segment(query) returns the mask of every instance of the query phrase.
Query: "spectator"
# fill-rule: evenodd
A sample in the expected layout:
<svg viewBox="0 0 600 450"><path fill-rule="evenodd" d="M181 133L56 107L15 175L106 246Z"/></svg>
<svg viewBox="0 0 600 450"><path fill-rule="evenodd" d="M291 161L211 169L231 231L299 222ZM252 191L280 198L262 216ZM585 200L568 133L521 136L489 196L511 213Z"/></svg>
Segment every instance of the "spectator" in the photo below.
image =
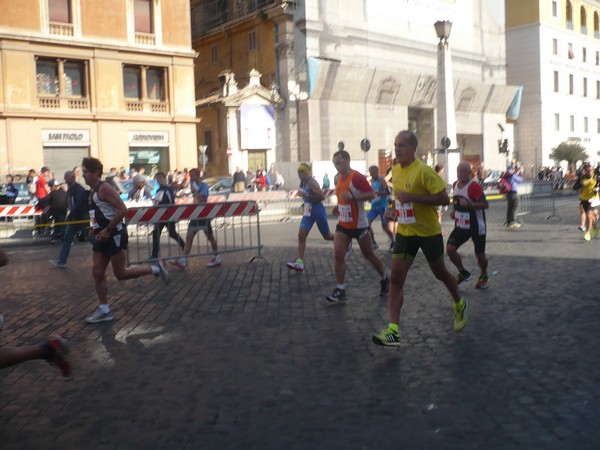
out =
<svg viewBox="0 0 600 450"><path fill-rule="evenodd" d="M520 228L521 224L515 220L518 206L518 187L522 181L521 170L517 168L517 164L511 164L504 175L511 186L511 190L506 194L507 202L507 212L505 225L510 228Z"/></svg>
<svg viewBox="0 0 600 450"><path fill-rule="evenodd" d="M245 179L247 189L254 189L255 187L255 179L256 177L254 172L250 167L247 171Z"/></svg>
<svg viewBox="0 0 600 450"><path fill-rule="evenodd" d="M246 178L243 172L239 166L237 166L235 171L233 175L233 179L234 187L233 191L236 192L242 192L245 190Z"/></svg>
<svg viewBox="0 0 600 450"><path fill-rule="evenodd" d="M74 171L65 172L64 178L68 186L67 194L68 210L68 222L62 244L58 259L49 261L54 267L65 268L70 252L71 246L75 236L79 233L83 236L82 240L86 238L89 225L89 208L88 201L89 191L85 190L80 184L76 182Z"/></svg>
<svg viewBox="0 0 600 450"><path fill-rule="evenodd" d="M282 188L284 184L285 181L283 177L279 171L275 171L275 180L274 187L273 185L274 190L278 190Z"/></svg>
<svg viewBox="0 0 600 450"><path fill-rule="evenodd" d="M325 173L322 182L322 189L329 189L330 187L330 180L327 173Z"/></svg>
<svg viewBox="0 0 600 450"><path fill-rule="evenodd" d="M122 186L118 175L117 170L114 166L113 168L111 168L105 180L108 184L112 186L121 194L125 193L126 192Z"/></svg>
<svg viewBox="0 0 600 450"><path fill-rule="evenodd" d="M130 192L128 198L128 200L137 202L151 199L151 192L147 184L147 178L143 175L138 174L134 178L134 186Z"/></svg>
<svg viewBox="0 0 600 450"><path fill-rule="evenodd" d="M13 180L13 176L9 174L9 175L6 176L5 193L7 199L7 203L10 204L14 204L16 199L18 195L18 190L14 185Z"/></svg>

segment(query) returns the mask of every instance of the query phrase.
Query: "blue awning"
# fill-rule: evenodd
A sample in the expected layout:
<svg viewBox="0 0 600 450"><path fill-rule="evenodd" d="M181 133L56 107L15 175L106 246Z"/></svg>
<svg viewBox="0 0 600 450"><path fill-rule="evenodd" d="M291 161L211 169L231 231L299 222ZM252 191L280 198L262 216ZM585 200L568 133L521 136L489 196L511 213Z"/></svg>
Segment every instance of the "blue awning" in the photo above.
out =
<svg viewBox="0 0 600 450"><path fill-rule="evenodd" d="M312 97L317 77L318 76L320 60L318 58L308 57L308 91L309 97Z"/></svg>
<svg viewBox="0 0 600 450"><path fill-rule="evenodd" d="M515 121L519 118L522 98L523 86L518 86L513 99L506 113L507 120Z"/></svg>

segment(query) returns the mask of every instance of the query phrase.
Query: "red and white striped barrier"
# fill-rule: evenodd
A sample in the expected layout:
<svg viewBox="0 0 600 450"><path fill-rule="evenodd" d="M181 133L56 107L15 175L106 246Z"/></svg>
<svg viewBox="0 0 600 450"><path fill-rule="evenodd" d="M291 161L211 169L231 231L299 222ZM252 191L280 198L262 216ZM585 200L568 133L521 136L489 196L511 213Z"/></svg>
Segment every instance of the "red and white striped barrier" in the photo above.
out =
<svg viewBox="0 0 600 450"><path fill-rule="evenodd" d="M265 202L263 201L285 200L288 196L287 192L283 191L265 191L261 192L249 192L231 193L229 196L228 201L258 201Z"/></svg>
<svg viewBox="0 0 600 450"><path fill-rule="evenodd" d="M132 208L127 211L127 224L153 223L166 222L175 222L183 220L210 219L218 217L227 217L257 215L258 209L256 202L227 202L225 203L212 203L162 207L157 206Z"/></svg>
<svg viewBox="0 0 600 450"><path fill-rule="evenodd" d="M5 217L28 216L38 216L42 214L42 210L37 208L33 205L10 205L6 206L0 206L0 217Z"/></svg>
<svg viewBox="0 0 600 450"><path fill-rule="evenodd" d="M216 203L225 202L227 201L227 197L223 195L212 195L207 198L207 203ZM175 204L193 204L195 203L194 199L191 195L190 197L186 197L176 198L175 200Z"/></svg>
<svg viewBox="0 0 600 450"><path fill-rule="evenodd" d="M335 189L324 189L323 192L325 199L332 196L333 195L335 195ZM289 196L289 198L293 199L300 198L298 195L298 190L294 190L296 191L290 191Z"/></svg>

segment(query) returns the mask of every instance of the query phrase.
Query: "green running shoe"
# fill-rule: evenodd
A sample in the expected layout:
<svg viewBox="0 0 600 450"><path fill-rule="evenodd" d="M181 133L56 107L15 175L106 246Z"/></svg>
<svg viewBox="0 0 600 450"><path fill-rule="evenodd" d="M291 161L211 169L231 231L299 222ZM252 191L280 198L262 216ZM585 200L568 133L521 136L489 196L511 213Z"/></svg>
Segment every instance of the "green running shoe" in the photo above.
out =
<svg viewBox="0 0 600 450"><path fill-rule="evenodd" d="M454 331L462 331L466 325L468 321L467 307L467 303L465 299L461 298L459 302L454 304Z"/></svg>
<svg viewBox="0 0 600 450"><path fill-rule="evenodd" d="M402 346L401 345L400 337L399 333L392 330L388 326L388 328L383 329L380 333L372 335L372 339L375 344L383 346L398 347Z"/></svg>

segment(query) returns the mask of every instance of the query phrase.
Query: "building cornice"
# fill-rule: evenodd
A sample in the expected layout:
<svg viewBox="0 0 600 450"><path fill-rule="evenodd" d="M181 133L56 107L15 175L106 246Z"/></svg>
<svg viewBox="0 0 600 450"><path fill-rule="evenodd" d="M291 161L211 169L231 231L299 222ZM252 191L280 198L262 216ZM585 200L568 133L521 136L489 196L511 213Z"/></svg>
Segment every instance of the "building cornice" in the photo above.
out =
<svg viewBox="0 0 600 450"><path fill-rule="evenodd" d="M189 58L196 58L199 54L192 49L187 51L169 48L164 46L158 47L146 47L122 44L117 41L113 42L104 42L80 40L80 38L71 40L60 39L45 35L31 34L16 34L0 32L0 50L3 46L3 40L8 41L18 41L33 44L70 48L78 48L94 50L100 49L120 52L124 52L144 54L150 54L158 56L163 56Z"/></svg>

